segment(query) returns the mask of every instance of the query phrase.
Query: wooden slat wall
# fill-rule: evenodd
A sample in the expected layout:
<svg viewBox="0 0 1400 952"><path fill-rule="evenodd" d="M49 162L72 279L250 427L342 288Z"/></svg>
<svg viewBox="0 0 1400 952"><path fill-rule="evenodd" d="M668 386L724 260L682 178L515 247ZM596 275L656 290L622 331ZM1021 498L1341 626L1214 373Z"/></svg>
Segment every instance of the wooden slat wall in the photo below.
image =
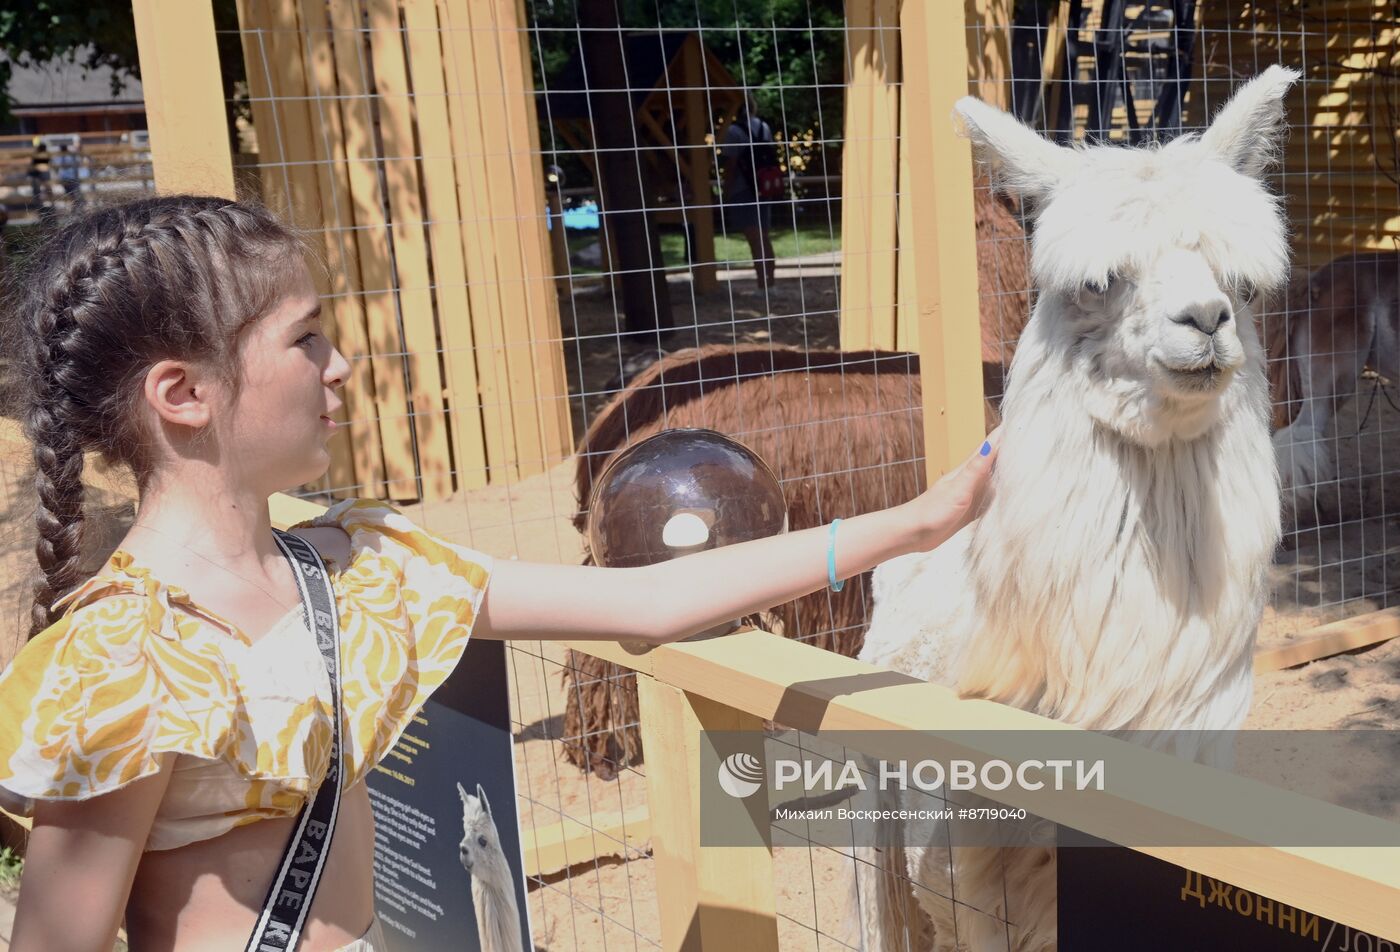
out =
<svg viewBox="0 0 1400 952"><path fill-rule="evenodd" d="M434 324L434 302L423 220L418 152L414 139L412 104L398 8L396 0L366 0L371 61L377 96L378 124L383 146L382 178L388 202L394 255L395 284L407 373L408 403L417 454L416 476L423 481L422 487L400 484L390 486L390 495L398 498L404 493L431 499L447 497L452 491L441 369Z"/></svg>
<svg viewBox="0 0 1400 952"><path fill-rule="evenodd" d="M336 418L350 425L347 433L354 466L353 481L333 486L335 496L356 494L378 497L387 496L381 434L378 422L358 244L354 233L355 215L345 143L345 131L328 6L319 0L297 0L311 102L308 107L313 129L312 140L320 190L325 272L330 292L324 306L329 308L335 343L350 364L350 377L342 393L346 405Z"/></svg>
<svg viewBox="0 0 1400 952"><path fill-rule="evenodd" d="M900 64L899 3L895 0L851 0L846 5L846 101L844 138L842 152L842 221L841 344L843 349L892 348L896 339L900 102Z"/></svg>
<svg viewBox="0 0 1400 952"><path fill-rule="evenodd" d="M381 441L387 494L390 499L411 498L400 494L413 484L415 474L404 368L402 340L398 332L391 263L390 236L377 169L378 151L372 107L368 52L362 31L363 11L360 3L346 0L328 5L332 29L330 33L340 94L350 206L355 227L354 237L360 264L360 298L365 311L369 361L375 389L375 414Z"/></svg>
<svg viewBox="0 0 1400 952"><path fill-rule="evenodd" d="M900 3L881 0L860 0L846 3L847 73L842 192L841 344L844 349L877 348L907 350L919 349L919 316L914 308L917 259L904 251L913 247L912 175L927 174L927 163L911 162L907 148L901 148L911 107L902 85L906 65L901 62ZM968 91L1004 108L1009 105L1009 29L1012 0L963 0ZM947 100L950 127L952 102L956 95Z"/></svg>
<svg viewBox="0 0 1400 952"><path fill-rule="evenodd" d="M1232 78L1248 77L1275 62L1303 69L1305 79L1291 90L1287 105L1291 133L1284 150L1279 182L1287 200L1296 263L1312 269L1353 250L1400 248L1400 181L1396 164L1397 125L1400 121L1400 83L1393 74L1400 66L1400 29L1393 0L1330 0L1325 4L1288 0L1259 4L1235 1L1203 4L1201 47L1193 93L1200 91L1200 76L1209 84L1210 103L1222 101ZM1188 101L1188 121L1196 125L1207 120L1202 96Z"/></svg>
<svg viewBox="0 0 1400 952"><path fill-rule="evenodd" d="M330 306L335 339L354 369L345 393L352 430L329 474L332 485L356 493L402 500L445 498L456 490L536 473L571 453L572 441L558 307L543 216L544 192L523 5L516 0L346 0L326 5L310 1L238 0L257 148L258 187L266 202L308 232L329 266L316 279Z"/></svg>
<svg viewBox="0 0 1400 952"><path fill-rule="evenodd" d="M259 168L262 200L291 224L317 238L315 252L324 255L327 247L315 232L330 235L322 226L323 198L316 150L297 8L265 0L238 0L237 4L254 117L257 129L274 131L260 140ZM360 483L352 455L351 440L342 438L329 441L331 461L327 476L332 488L355 487ZM343 298L330 298L327 324L334 343L339 344ZM318 294L324 299L333 292L330 274L322 267L311 268ZM343 422L348 418L343 409L336 417ZM272 90L278 90L278 98L272 99Z"/></svg>

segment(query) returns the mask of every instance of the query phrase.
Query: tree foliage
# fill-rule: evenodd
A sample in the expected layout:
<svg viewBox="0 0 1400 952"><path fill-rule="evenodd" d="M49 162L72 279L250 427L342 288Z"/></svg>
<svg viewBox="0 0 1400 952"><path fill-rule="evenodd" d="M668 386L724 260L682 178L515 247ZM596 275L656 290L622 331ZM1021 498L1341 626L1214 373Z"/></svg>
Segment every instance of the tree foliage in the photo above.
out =
<svg viewBox="0 0 1400 952"><path fill-rule="evenodd" d="M112 94L120 94L129 80L140 80L140 67L131 0L0 0L0 121L9 120L13 103L9 90L13 65L28 66L67 60L86 70L105 68L112 70ZM232 100L234 89L244 73L235 0L214 0L214 17L227 102Z"/></svg>
<svg viewBox="0 0 1400 952"><path fill-rule="evenodd" d="M699 29L704 44L755 97L759 111L786 142L809 135L817 142L840 143L844 119L844 72L845 54L844 9L839 0L617 0L622 30ZM577 0L527 0L538 89L559 75L579 50Z"/></svg>

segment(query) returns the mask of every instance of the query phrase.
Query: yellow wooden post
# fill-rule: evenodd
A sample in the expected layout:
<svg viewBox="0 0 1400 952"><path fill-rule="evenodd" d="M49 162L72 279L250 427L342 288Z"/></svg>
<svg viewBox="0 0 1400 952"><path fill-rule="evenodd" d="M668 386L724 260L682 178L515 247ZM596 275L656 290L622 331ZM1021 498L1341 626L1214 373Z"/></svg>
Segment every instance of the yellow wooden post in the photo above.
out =
<svg viewBox="0 0 1400 952"><path fill-rule="evenodd" d="M900 45L897 29L899 0L851 0L846 5L848 37L845 135L842 152L842 231L841 344L843 349L894 348L896 338L898 236L897 225L900 135Z"/></svg>
<svg viewBox="0 0 1400 952"><path fill-rule="evenodd" d="M919 172L911 176L912 247L903 250L916 256L914 271L910 272L918 311L926 464L930 482L946 472L976 447L985 434L980 352L979 306L970 142L957 133L951 113L954 102L967 91L967 53L962 5L905 0L901 13L901 33L904 52L904 94L911 98L901 144L915 158Z"/></svg>
<svg viewBox="0 0 1400 952"><path fill-rule="evenodd" d="M233 197L235 193L230 143L227 127L211 3L206 0L133 0L133 10L156 186L159 192L191 192Z"/></svg>
<svg viewBox="0 0 1400 952"><path fill-rule="evenodd" d="M653 862L655 866L663 949L687 952L725 948L762 952L778 949L772 851L757 847L700 846L700 792L703 784L715 785L715 777L699 775L701 731L749 731L761 743L763 719L639 674L637 678L640 721L644 748L654 753L646 762ZM767 807L761 807L762 823L767 821Z"/></svg>
<svg viewBox="0 0 1400 952"><path fill-rule="evenodd" d="M545 199L526 33L520 26L524 12L516 0L468 3L463 0L439 0L439 17L445 32L451 89L449 97L472 305L472 315L482 373L484 419L493 476L528 476L566 457L572 449L557 294L550 279L549 249L543 226Z"/></svg>

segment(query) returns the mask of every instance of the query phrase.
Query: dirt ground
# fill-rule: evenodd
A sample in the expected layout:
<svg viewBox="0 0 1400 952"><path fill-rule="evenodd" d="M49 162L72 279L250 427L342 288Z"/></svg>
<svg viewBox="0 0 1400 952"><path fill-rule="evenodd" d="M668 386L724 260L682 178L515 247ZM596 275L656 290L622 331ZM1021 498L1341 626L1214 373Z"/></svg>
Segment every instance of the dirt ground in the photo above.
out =
<svg viewBox="0 0 1400 952"><path fill-rule="evenodd" d="M1400 472L1385 463L1400 458L1400 413L1378 399L1360 436L1356 436L1364 404L1347 408L1339 424L1340 489L1321 501L1310 527L1291 536L1273 567L1274 598L1259 635L1262 645L1283 643L1320 622L1396 604L1400 570L1400 515ZM646 803L645 767L626 769L610 783L582 775L558 755L564 698L561 682L563 650L548 643L514 643L509 657L521 828L542 834L563 815L594 825ZM531 884L529 908L538 950L638 948L660 943L653 865L644 849L633 848L626 857L585 862ZM574 512L569 461L537 476L432 504L408 505L404 511L426 528L500 557L572 563L581 557L580 539L568 521ZM1384 645L1257 678L1250 728L1400 728L1400 642L1399 638ZM814 347L835 347L837 298L834 278L816 261L800 280L789 273L766 298L749 280L727 281L704 299L691 299L688 283L672 286L679 327L671 348L709 341L772 341ZM784 949L831 948L849 940L842 918L853 862L836 849L778 849L776 853L780 937ZM7 658L22 640L34 536L28 448L13 421L0 419L0 581L0 651ZM611 294L602 286L576 296L571 318L579 346L571 358L570 379L574 392L584 394L576 406L577 427L605 400L607 385L640 344L618 349ZM89 505L96 530L89 542L87 564L96 572L132 517L130 482L90 467Z"/></svg>

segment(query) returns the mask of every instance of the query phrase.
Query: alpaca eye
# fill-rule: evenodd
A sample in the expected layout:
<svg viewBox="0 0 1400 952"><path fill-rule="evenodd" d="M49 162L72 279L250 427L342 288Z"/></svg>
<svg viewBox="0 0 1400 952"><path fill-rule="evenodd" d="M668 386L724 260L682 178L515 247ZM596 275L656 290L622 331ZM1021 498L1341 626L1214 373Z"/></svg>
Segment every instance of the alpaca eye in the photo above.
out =
<svg viewBox="0 0 1400 952"><path fill-rule="evenodd" d="M1117 276L1110 272L1102 280L1096 279L1090 279L1085 281L1083 285L1083 291L1087 294L1100 296L1106 294L1113 286Z"/></svg>
<svg viewBox="0 0 1400 952"><path fill-rule="evenodd" d="M1258 292L1258 288L1253 282L1247 281L1242 281L1239 286L1237 292L1240 299L1248 302L1256 299Z"/></svg>
<svg viewBox="0 0 1400 952"><path fill-rule="evenodd" d="M477 839L478 845L484 848L487 846L487 838L483 835L479 835Z"/></svg>

